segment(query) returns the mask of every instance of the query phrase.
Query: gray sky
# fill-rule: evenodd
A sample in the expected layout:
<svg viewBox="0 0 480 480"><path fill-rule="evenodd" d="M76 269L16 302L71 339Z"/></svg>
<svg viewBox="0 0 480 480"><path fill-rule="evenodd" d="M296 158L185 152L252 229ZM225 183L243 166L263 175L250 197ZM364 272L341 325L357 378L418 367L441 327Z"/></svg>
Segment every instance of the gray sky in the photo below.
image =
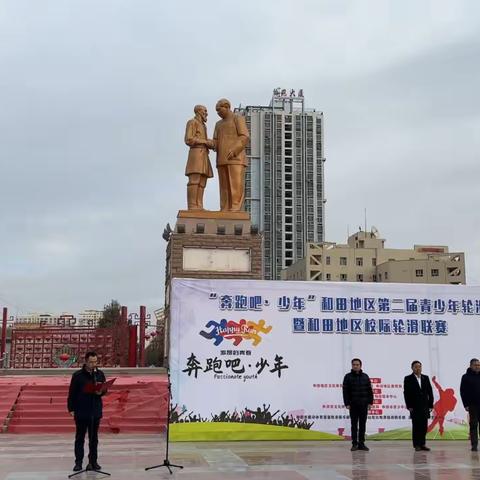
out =
<svg viewBox="0 0 480 480"><path fill-rule="evenodd" d="M76 312L84 308L100 308L113 297L134 310L141 304L156 308L163 304L165 242L160 236L167 221L174 225L177 211L186 206L184 168L188 151L183 142L185 122L191 117L194 104L203 103L210 109L209 132L213 132L216 99L227 96L234 104L268 104L274 87L304 88L307 106L325 112L325 133L327 217L326 240L344 242L349 224L351 232L363 223L363 209L368 209L368 222L378 228L390 247L407 248L417 244L447 244L451 250L466 251L468 284L480 284L480 215L475 211L480 203L480 95L480 3L475 0L330 1L274 0L234 2L227 1L91 0L3 0L0 4L0 302L22 311ZM206 208L218 209L218 185L215 179L207 185Z"/></svg>

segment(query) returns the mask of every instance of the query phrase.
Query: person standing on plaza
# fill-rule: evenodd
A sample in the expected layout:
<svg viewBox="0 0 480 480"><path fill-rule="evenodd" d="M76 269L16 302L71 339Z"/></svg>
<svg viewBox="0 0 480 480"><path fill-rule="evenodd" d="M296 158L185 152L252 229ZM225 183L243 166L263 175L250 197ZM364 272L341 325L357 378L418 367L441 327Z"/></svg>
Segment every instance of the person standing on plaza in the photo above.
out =
<svg viewBox="0 0 480 480"><path fill-rule="evenodd" d="M406 406L410 413L410 417L412 421L412 438L413 446L416 451L427 451L431 450L426 446L426 437L428 426L428 420L433 407L433 392L429 377L422 374L422 365L420 361L416 360L411 363L412 374L404 377L404 397Z"/></svg>
<svg viewBox="0 0 480 480"><path fill-rule="evenodd" d="M84 444L86 432L88 431L89 443L89 462L86 468L88 470L100 470L101 466L97 463L98 453L98 431L103 411L103 407L102 396L107 392L104 388L100 390L96 389L97 384L104 384L106 380L103 372L97 368L97 354L92 351L86 353L84 366L72 375L67 402L68 410L74 419L76 427L75 446L75 464L73 471L78 472L82 470L82 466L84 454Z"/></svg>
<svg viewBox="0 0 480 480"><path fill-rule="evenodd" d="M344 403L350 414L351 424L351 432L352 444L351 451L361 450L366 451L370 450L365 444L366 423L369 409L373 403L373 392L369 376L362 370L362 361L355 357L351 362L351 371L344 376L343 383L343 397Z"/></svg>
<svg viewBox="0 0 480 480"><path fill-rule="evenodd" d="M470 366L462 377L460 388L460 393L464 407L468 412L469 416L470 438L472 451L478 451L479 422L480 408L480 360L474 357L470 362Z"/></svg>

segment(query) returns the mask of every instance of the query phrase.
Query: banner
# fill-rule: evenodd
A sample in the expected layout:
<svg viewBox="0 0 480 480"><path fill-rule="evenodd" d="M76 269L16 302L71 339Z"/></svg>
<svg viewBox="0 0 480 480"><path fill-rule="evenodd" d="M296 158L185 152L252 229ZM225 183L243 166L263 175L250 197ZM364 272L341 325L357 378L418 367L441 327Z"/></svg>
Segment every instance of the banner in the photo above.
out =
<svg viewBox="0 0 480 480"><path fill-rule="evenodd" d="M352 357L359 357L363 363L363 370L371 377L375 400L367 421L367 434L374 439L409 439L411 426L403 395L403 379L411 373L411 362L418 359L423 365L423 373L430 376L435 397L435 407L429 426L429 438L468 439L466 412L460 398L459 385L472 357L480 357L480 287L442 285L326 282L173 279L171 302L170 359L173 399L172 438L177 440L342 439L350 435L348 410L343 406L342 383L344 375L350 371Z"/></svg>

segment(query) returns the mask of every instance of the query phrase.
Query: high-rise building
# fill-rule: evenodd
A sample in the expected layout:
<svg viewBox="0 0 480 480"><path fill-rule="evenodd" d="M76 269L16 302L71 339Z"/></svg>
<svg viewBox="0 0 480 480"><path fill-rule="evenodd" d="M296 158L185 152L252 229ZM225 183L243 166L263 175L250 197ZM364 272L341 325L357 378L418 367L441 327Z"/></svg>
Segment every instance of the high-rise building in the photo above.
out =
<svg viewBox="0 0 480 480"><path fill-rule="evenodd" d="M305 108L305 101L302 89L296 95L294 90L275 89L270 104L266 106L255 106L237 107L236 112L245 116L250 133L250 143L247 149L249 164L246 174L246 193L245 208L251 215L252 224L257 225L264 236L264 279L279 279L281 271L305 256L305 247L310 241L315 243L324 241L324 227L325 223L324 208L324 141L323 112Z"/></svg>

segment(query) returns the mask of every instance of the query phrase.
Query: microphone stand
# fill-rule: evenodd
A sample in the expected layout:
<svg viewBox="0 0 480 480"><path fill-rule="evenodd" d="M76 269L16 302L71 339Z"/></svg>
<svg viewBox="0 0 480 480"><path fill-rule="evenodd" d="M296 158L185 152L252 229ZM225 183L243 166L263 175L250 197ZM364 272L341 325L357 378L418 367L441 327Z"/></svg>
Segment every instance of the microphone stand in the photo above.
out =
<svg viewBox="0 0 480 480"><path fill-rule="evenodd" d="M169 458L169 443L170 439L169 434L169 429L171 410L171 403L172 397L171 388L170 373L169 368L167 368L168 382L168 401L167 414L166 437L166 451L165 458L162 464L157 465L145 468L145 472L146 471L158 468L166 467L171 474L173 474L172 468L184 469L183 466L170 463Z"/></svg>
<svg viewBox="0 0 480 480"><path fill-rule="evenodd" d="M96 470L88 468L88 465L92 465L90 463L90 461L86 468L74 473L69 475L68 477L69 479L74 477L77 475L87 472L91 472L108 476L111 476L111 474L100 470ZM90 433L91 432L93 436L94 429L94 425L93 406L93 399L94 399L93 395L96 395L96 393L92 393L92 399L91 403L92 403L90 423L90 432L89 433L88 431L89 439L90 441ZM93 382L93 383L95 387L97 383L96 380L96 367L92 372Z"/></svg>

